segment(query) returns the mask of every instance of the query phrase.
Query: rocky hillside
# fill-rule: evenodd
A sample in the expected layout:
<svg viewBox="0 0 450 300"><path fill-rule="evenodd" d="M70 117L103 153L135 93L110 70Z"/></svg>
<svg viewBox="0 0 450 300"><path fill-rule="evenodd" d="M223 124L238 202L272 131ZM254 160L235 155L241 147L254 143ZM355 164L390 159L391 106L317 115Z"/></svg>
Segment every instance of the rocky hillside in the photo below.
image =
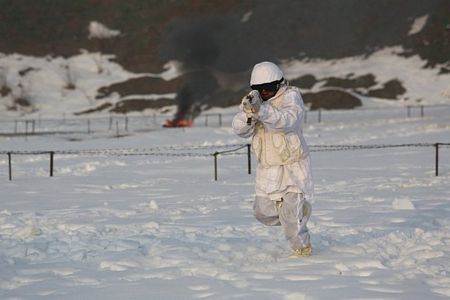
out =
<svg viewBox="0 0 450 300"><path fill-rule="evenodd" d="M91 0L65 1L51 0L29 1L0 0L0 53L17 53L36 56L71 56L79 53L81 49L115 55L115 60L128 71L139 73L160 73L167 62L175 60L181 62L183 75L171 81L159 80L152 78L137 79L100 88L96 99L104 99L115 92L125 96L167 92L176 92L179 96L175 100L178 105L189 110L194 106L232 105L247 88L248 75L252 65L262 60L283 61L290 59L306 60L321 59L334 59L371 54L380 49L393 46L401 46L403 50L399 55L406 56L418 55L426 61L425 68L438 68L442 74L450 72L450 2L446 0L351 0L333 1L280 0L218 1L195 0L191 1ZM321 81L328 90L338 86L341 92L340 97L352 98L359 88L365 88L363 95L396 100L406 90L398 80L379 82L373 75L338 78L315 78L317 74L299 74L290 79L305 90L312 80ZM123 112L168 104L168 99L150 102L143 99L128 99L115 106L101 106L114 111ZM106 39L90 37L88 27L93 20L121 33L113 37ZM331 94L332 99L339 92L323 93L318 97L312 94L305 94L307 102L314 102L313 107L336 107L325 95ZM346 100L352 106L358 105L357 99ZM347 95L342 95L342 89L352 91Z"/></svg>

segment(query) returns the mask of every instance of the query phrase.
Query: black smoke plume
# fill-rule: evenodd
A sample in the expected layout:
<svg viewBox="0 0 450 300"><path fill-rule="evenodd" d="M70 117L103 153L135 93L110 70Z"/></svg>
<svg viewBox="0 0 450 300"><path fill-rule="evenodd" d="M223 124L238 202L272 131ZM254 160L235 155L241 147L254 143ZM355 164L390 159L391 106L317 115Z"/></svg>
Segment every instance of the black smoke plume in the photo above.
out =
<svg viewBox="0 0 450 300"><path fill-rule="evenodd" d="M178 108L174 121L185 120L193 120L200 112L201 107L217 90L219 86L212 72L213 67L219 56L220 49L216 40L218 31L223 27L220 19L200 18L201 19L177 20L173 21L167 28L164 38L164 42L161 48L161 55L168 60L176 60L182 62L182 69L184 84L182 88L178 93L175 100Z"/></svg>

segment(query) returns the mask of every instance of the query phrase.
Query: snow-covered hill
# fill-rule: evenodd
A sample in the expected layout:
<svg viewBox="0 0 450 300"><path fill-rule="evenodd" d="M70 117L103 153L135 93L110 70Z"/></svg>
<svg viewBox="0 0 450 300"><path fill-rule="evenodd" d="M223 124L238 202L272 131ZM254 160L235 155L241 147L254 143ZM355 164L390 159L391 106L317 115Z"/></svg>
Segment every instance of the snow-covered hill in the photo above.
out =
<svg viewBox="0 0 450 300"><path fill-rule="evenodd" d="M112 56L84 51L78 55L66 59L61 57L33 57L16 54L0 56L0 84L1 88L0 111L1 116L18 116L26 114L26 116L60 116L64 113L68 115L96 108L107 103L113 105L119 101L135 97L149 101L164 98L174 99L177 91L168 94L128 95L121 96L116 93L101 99L96 99L99 88L133 78L142 77L160 78L166 80L171 80L182 74L175 63L168 63L166 69L162 69L160 74L141 74L129 72L113 60ZM439 65L435 68L424 68L426 62L415 56L406 58L398 54L403 50L395 47L381 50L367 57L356 57L332 60L286 60L281 65L288 79L292 80L309 74L317 77L317 83L309 89L304 88L303 92L318 91L324 88L324 79L332 77L348 79L369 74L373 75L375 82L371 89L381 88L388 80L398 80L407 91L399 96L399 100L384 101L361 96L365 103L376 101L380 105L450 104L450 74L439 74ZM243 79L241 84L245 86L248 79ZM369 89L358 89L363 94ZM108 113L107 108L101 113Z"/></svg>

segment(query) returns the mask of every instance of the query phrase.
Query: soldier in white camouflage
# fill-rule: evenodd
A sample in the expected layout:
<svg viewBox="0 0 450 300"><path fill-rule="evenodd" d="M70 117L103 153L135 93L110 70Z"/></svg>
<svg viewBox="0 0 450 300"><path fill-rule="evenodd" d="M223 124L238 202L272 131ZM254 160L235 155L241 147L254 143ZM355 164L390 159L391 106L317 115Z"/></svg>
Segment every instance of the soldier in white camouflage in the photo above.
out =
<svg viewBox="0 0 450 300"><path fill-rule="evenodd" d="M261 62L254 66L251 76L250 84L252 91L242 99L239 112L235 115L232 125L234 132L242 138L252 138L252 149L257 157L258 163L256 173L254 212L256 219L268 226L282 226L286 237L290 243L294 256L309 256L312 252L312 248L307 223L311 215L311 202L313 195L313 184L309 151L308 147L304 138L302 129L304 109L304 104L299 89L288 85L280 68L272 62Z"/></svg>

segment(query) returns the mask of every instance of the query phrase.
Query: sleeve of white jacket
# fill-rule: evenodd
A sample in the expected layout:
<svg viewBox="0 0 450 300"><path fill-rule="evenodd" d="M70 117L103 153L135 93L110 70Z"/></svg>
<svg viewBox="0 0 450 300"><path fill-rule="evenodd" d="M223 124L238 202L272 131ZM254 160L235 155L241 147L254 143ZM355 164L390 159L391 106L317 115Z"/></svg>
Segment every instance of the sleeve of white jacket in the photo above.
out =
<svg viewBox="0 0 450 300"><path fill-rule="evenodd" d="M288 91L284 96L283 103L280 109L275 108L271 105L262 105L258 114L259 115L258 119L267 127L274 131L283 132L290 132L298 130L302 126L303 116L303 101L300 94L294 91Z"/></svg>
<svg viewBox="0 0 450 300"><path fill-rule="evenodd" d="M247 138L251 137L254 131L255 127L255 125L253 121L251 125L247 125L247 115L243 112L238 112L234 117L232 122L232 126L234 133L243 138Z"/></svg>

